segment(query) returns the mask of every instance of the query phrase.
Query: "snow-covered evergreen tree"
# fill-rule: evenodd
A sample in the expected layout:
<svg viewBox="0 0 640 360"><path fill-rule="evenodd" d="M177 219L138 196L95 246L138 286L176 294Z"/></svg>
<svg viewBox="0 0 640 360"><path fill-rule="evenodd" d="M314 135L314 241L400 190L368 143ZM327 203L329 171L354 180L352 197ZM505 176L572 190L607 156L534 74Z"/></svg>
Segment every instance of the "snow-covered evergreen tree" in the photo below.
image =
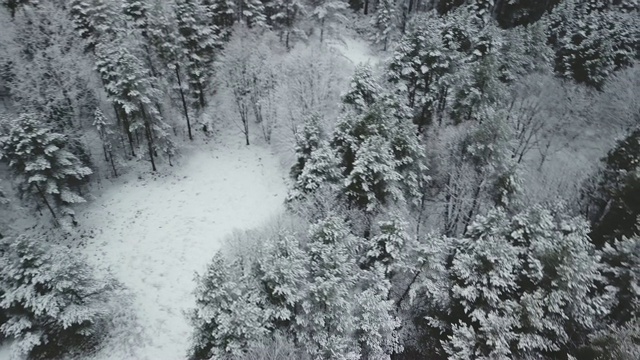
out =
<svg viewBox="0 0 640 360"><path fill-rule="evenodd" d="M231 35L232 27L236 21L235 12L236 3L232 0L202 0L202 4L206 12L207 18L211 25L215 26L217 32L216 34L220 41L228 41Z"/></svg>
<svg viewBox="0 0 640 360"><path fill-rule="evenodd" d="M3 70L2 82L6 85L15 106L20 112L35 112L40 114L46 122L51 123L56 131L69 133L83 125L86 118L90 117L96 93L92 87L91 61L85 57L84 45L73 28L73 23L68 17L66 12L48 1L35 7L31 6L25 7L24 14L12 22L13 31L7 31L0 39L0 47L5 49L2 56L6 62ZM70 136L70 140L75 143L77 136Z"/></svg>
<svg viewBox="0 0 640 360"><path fill-rule="evenodd" d="M443 33L442 23L429 19L420 27L406 34L396 49L388 67L387 80L397 86L396 93L405 98L407 106L413 110L414 122L422 129L433 122L435 115L439 113L439 120L442 121L443 109L447 102L447 98L451 85L447 75L455 69L456 55L446 48L441 38L438 34Z"/></svg>
<svg viewBox="0 0 640 360"><path fill-rule="evenodd" d="M264 298L260 293L260 287L257 279L247 274L243 274L243 265L240 259L230 263L218 252L208 267L206 273L196 279L198 286L196 290L196 308L191 315L191 320L196 329L194 336L190 359L194 360L215 358L238 357L247 349L248 342L259 339L268 333L268 316L264 310Z"/></svg>
<svg viewBox="0 0 640 360"><path fill-rule="evenodd" d="M297 139L295 153L296 151L297 160L290 170L290 174L293 180L298 180L311 156L321 145L322 141L327 139L321 127L321 117L317 115L308 118L305 122L304 126Z"/></svg>
<svg viewBox="0 0 640 360"><path fill-rule="evenodd" d="M305 37L304 32L296 27L297 24L304 15L306 11L305 3L299 0L271 0L265 5L267 10L269 22L274 30L278 31L280 39L285 45L287 49L291 49L291 41L296 38Z"/></svg>
<svg viewBox="0 0 640 360"><path fill-rule="evenodd" d="M216 51L220 40L217 35L221 32L213 24L209 24L207 20L207 11L197 0L176 0L174 10L176 17L178 29L180 49L184 63L184 67L188 76L189 89L192 99L198 108L203 109L206 104L206 91L213 75L213 63L215 59Z"/></svg>
<svg viewBox="0 0 640 360"><path fill-rule="evenodd" d="M586 1L574 0L568 0L562 2L554 11L550 17L550 41L556 50L555 59L555 70L561 76L573 79L601 89L608 77L616 70L630 65L640 56L638 50L639 29L637 11L627 12L613 7L595 6Z"/></svg>
<svg viewBox="0 0 640 360"><path fill-rule="evenodd" d="M630 238L624 238L605 245L602 251L602 258L604 265L603 272L607 279L608 284L615 287L616 291L616 301L611 311L611 316L617 323L624 323L634 319L640 318L640 236L635 236Z"/></svg>
<svg viewBox="0 0 640 360"><path fill-rule="evenodd" d="M507 358L570 353L586 341L586 336L598 327L598 322L608 313L609 299L597 294L597 285L600 280L600 259L588 237L588 227L583 219L566 217L562 207L551 210L535 207L515 216L510 216L501 210L493 210L485 217L478 217L470 227L466 237L453 240L453 250L449 268L449 277L453 285L450 292L449 309L432 319L431 324L445 324L442 346L450 358L460 359L483 358Z"/></svg>
<svg viewBox="0 0 640 360"><path fill-rule="evenodd" d="M128 17L135 28L145 31L148 26L148 15L149 11L147 2L138 0L124 0L121 6L122 7L122 11L126 17Z"/></svg>
<svg viewBox="0 0 640 360"><path fill-rule="evenodd" d="M115 126L105 116L100 108L95 108L93 125L95 126L103 146L104 157L105 161L111 165L114 177L118 177L118 174L115 163L116 161L114 157L114 148L117 141L116 134L114 131Z"/></svg>
<svg viewBox="0 0 640 360"><path fill-rule="evenodd" d="M147 142L146 152L149 157L153 171L156 171L155 159L159 151L171 157L175 151L175 147L168 133L170 127L163 118L159 108L161 94L154 83L154 79L139 58L127 48L99 45L96 49L97 56L96 67L102 77L105 88L119 115L122 119L124 130L128 137L132 153L134 153L133 134L141 131Z"/></svg>
<svg viewBox="0 0 640 360"><path fill-rule="evenodd" d="M262 0L237 0L236 5L236 16L238 21L243 23L249 28L264 28L268 26L265 5Z"/></svg>
<svg viewBox="0 0 640 360"><path fill-rule="evenodd" d="M640 128L634 128L625 138L620 140L604 159L604 168L595 178L596 185L583 190L588 201L587 213L592 223L593 230L590 235L597 246L602 246L606 243L622 237L630 237L640 232L637 226L637 220L640 214Z"/></svg>
<svg viewBox="0 0 640 360"><path fill-rule="evenodd" d="M357 281L358 267L354 260L354 253L357 240L350 232L343 220L333 216L311 227L308 247L309 265L309 280L307 294L302 302L293 328L299 342L314 358L333 359L355 359L359 357L358 345L355 338L350 335L357 329L357 321L353 313L352 290Z"/></svg>
<svg viewBox="0 0 640 360"><path fill-rule="evenodd" d="M392 39L397 28L397 19L396 8L397 8L395 0L381 0L378 5L375 16L372 22L376 30L375 34L373 35L372 39L375 44L382 45L384 51L386 51L389 43Z"/></svg>
<svg viewBox="0 0 640 360"><path fill-rule="evenodd" d="M113 7L114 3L103 0L70 0L68 9L75 25L76 30L81 37L87 42L87 48L92 51L99 42L108 42L114 37L118 30L123 27L120 19L118 10Z"/></svg>
<svg viewBox="0 0 640 360"><path fill-rule="evenodd" d="M359 65L356 69L350 83L350 88L342 97L342 102L347 105L348 105L354 110L359 113L365 112L369 106L373 105L383 98L382 89L373 75L372 68L368 65Z"/></svg>
<svg viewBox="0 0 640 360"><path fill-rule="evenodd" d="M334 23L339 22L345 22L346 18L343 13L345 12L348 7L347 1L339 0L312 0L310 6L310 16L313 21L316 22L320 29L319 39L322 44L325 38L325 33L329 32L332 35L334 27Z"/></svg>
<svg viewBox="0 0 640 360"><path fill-rule="evenodd" d="M257 260L256 275L262 285L267 301L265 312L269 313L273 326L285 330L294 324L302 301L307 291L309 255L303 250L298 237L287 231L276 233L274 238L266 240L262 256Z"/></svg>
<svg viewBox="0 0 640 360"><path fill-rule="evenodd" d="M12 345L14 353L19 356L29 356L35 358L53 358L66 353L89 348L98 344L100 337L104 336L110 309L108 305L110 298L114 296L112 292L116 285L112 280L96 278L83 258L64 247L47 245L43 236L23 235L17 238L7 238L0 240L0 308L7 318L0 322L0 331L6 338L16 340Z"/></svg>
<svg viewBox="0 0 640 360"><path fill-rule="evenodd" d="M53 131L34 114L23 114L11 122L9 132L0 138L0 159L6 162L16 175L22 192L33 197L47 207L56 222L60 216L70 215L73 219L74 212L70 209L70 205L86 201L79 193L79 188L92 172L72 153L67 150L67 138L63 135Z"/></svg>
<svg viewBox="0 0 640 360"><path fill-rule="evenodd" d="M370 212L395 202L411 203L419 197L418 184L424 170L423 158L414 127L401 117L397 118L397 109L381 101L369 109L366 113L359 115L347 114L338 124L331 143L345 180L341 192L348 202L366 211Z"/></svg>

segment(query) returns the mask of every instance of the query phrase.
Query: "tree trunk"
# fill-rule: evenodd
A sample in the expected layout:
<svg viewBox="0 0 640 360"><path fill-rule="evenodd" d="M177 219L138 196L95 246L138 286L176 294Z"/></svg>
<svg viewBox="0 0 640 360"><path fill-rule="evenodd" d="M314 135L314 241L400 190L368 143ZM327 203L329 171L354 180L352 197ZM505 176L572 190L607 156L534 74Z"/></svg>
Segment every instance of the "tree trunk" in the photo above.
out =
<svg viewBox="0 0 640 360"><path fill-rule="evenodd" d="M46 196L39 186L36 184L34 184L45 205L46 205L50 212L54 220L54 222L56 226L59 226L59 221L58 223L57 217L53 209L47 199Z"/></svg>
<svg viewBox="0 0 640 360"><path fill-rule="evenodd" d="M111 151L109 151L109 159L113 170L114 176L114 177L118 177L118 174L114 163L113 156Z"/></svg>
<svg viewBox="0 0 640 360"><path fill-rule="evenodd" d="M205 105L206 105L204 95L204 90L201 84L198 84L197 86L199 93L199 102L201 109L204 109Z"/></svg>
<svg viewBox="0 0 640 360"><path fill-rule="evenodd" d="M248 118L245 116L243 120L244 131L245 135L246 145L248 146L250 145L249 134L249 127Z"/></svg>
<svg viewBox="0 0 640 360"><path fill-rule="evenodd" d="M144 118L145 134L147 140L149 156L150 156L150 161L152 165L152 171L157 171L157 169L155 163L154 155L153 142L150 123L146 113L142 104L140 104L141 108L141 112Z"/></svg>
<svg viewBox="0 0 640 360"><path fill-rule="evenodd" d="M103 150L105 161L108 162L109 160L108 152L107 147L104 143L103 141Z"/></svg>
<svg viewBox="0 0 640 360"><path fill-rule="evenodd" d="M128 138L129 143L132 156L136 157L135 151L134 148L134 143L133 136L131 132L127 115L126 116L126 112L123 116L122 122L126 133Z"/></svg>
<svg viewBox="0 0 640 360"><path fill-rule="evenodd" d="M183 108L183 109L186 119L188 130L189 140L193 140L192 132L191 127L186 100L184 94L181 83L181 81L179 69L179 65L177 63L176 65L175 72L179 87Z"/></svg>
<svg viewBox="0 0 640 360"><path fill-rule="evenodd" d="M369 4L370 0L365 0L364 5L364 15L368 15L369 9Z"/></svg>
<svg viewBox="0 0 640 360"><path fill-rule="evenodd" d="M285 45L288 52L291 48L290 47L290 29L289 28L286 32L285 43Z"/></svg>
<svg viewBox="0 0 640 360"><path fill-rule="evenodd" d="M325 20L324 17L321 21L321 28L320 39L320 43L323 43L324 35L324 26Z"/></svg>
<svg viewBox="0 0 640 360"><path fill-rule="evenodd" d="M464 221L464 227L462 235L466 235L468 230L467 228L471 222L479 204L479 202L478 202L481 190L485 182L484 178L477 186L474 192L473 200L472 201L472 205L467 214Z"/></svg>

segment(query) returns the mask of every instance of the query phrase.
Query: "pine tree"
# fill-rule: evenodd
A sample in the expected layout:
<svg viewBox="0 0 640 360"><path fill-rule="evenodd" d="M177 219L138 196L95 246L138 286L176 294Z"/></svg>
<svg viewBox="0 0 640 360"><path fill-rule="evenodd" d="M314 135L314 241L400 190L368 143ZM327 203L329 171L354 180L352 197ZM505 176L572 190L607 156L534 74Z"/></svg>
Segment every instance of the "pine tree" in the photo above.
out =
<svg viewBox="0 0 640 360"><path fill-rule="evenodd" d="M550 17L550 42L556 51L555 56L555 70L561 77L572 78L578 82L585 83L600 90L607 79L615 70L629 66L638 58L638 22L637 11L629 13L615 8L610 8L577 0L568 0L561 3L554 11Z"/></svg>
<svg viewBox="0 0 640 360"><path fill-rule="evenodd" d="M593 230L590 235L597 246L601 247L606 243L622 237L630 237L640 232L636 225L640 213L640 128L636 128L628 134L626 138L619 141L615 148L611 150L603 160L605 168L597 175L595 186L583 189L588 202L587 213L591 221Z"/></svg>
<svg viewBox="0 0 640 360"><path fill-rule="evenodd" d="M354 247L357 243L357 239L351 234L343 221L335 217L331 217L313 226L310 230L310 237L308 246L309 266L309 280L307 293L302 303L293 328L299 342L314 358L333 359L358 359L358 345L351 335L357 327L357 320L353 314L352 290L357 281L358 268L354 260Z"/></svg>
<svg viewBox="0 0 640 360"><path fill-rule="evenodd" d="M351 81L349 90L342 97L342 102L358 112L359 113L365 112L368 108L382 99L382 88L377 82L373 75L371 67L368 65L359 65L356 69Z"/></svg>
<svg viewBox="0 0 640 360"><path fill-rule="evenodd" d="M256 279L248 275L244 275L240 259L230 263L218 253L213 259L205 274L196 278L198 286L196 290L196 308L191 315L191 320L196 329L193 339L193 344L190 356L192 360L229 357L237 358L247 349L248 343L259 339L268 333L267 325L268 317L264 310L264 299L259 292L260 287Z"/></svg>
<svg viewBox="0 0 640 360"><path fill-rule="evenodd" d="M297 138L295 151L297 156L297 161L292 167L290 171L291 178L294 180L298 180L311 156L313 152L317 150L321 145L321 141L325 139L326 136L323 131L320 125L321 117L316 115L310 117L306 120L302 130Z"/></svg>
<svg viewBox="0 0 640 360"><path fill-rule="evenodd" d="M266 4L266 8L269 22L273 28L279 32L280 40L284 42L286 48L290 50L292 37L293 36L303 37L302 31L296 28L296 24L305 13L305 4L299 0L271 0Z"/></svg>
<svg viewBox="0 0 640 360"><path fill-rule="evenodd" d="M52 127L57 131L68 132L80 127L86 115L83 111L92 104L95 93L91 87L89 78L82 75L91 68L91 60L84 57L84 47L65 11L51 3L47 2L35 7L26 7L23 15L12 22L13 31L9 31L0 41L7 51L5 55L7 77L3 77L13 103L22 112L33 112L42 115L45 121L56 124Z"/></svg>
<svg viewBox="0 0 640 360"><path fill-rule="evenodd" d="M263 254L257 261L256 276L262 285L262 290L266 295L268 305L265 310L270 314L272 324L278 329L286 330L296 322L296 317L305 294L308 276L309 255L303 250L298 238L286 230L275 235L275 237L266 241Z"/></svg>
<svg viewBox="0 0 640 360"><path fill-rule="evenodd" d="M105 161L111 165L114 177L118 176L117 170L115 165L114 154L113 150L115 141L116 141L115 136L113 129L114 125L109 122L100 108L96 108L94 113L94 117L93 126L95 126L103 145L103 149Z"/></svg>
<svg viewBox="0 0 640 360"><path fill-rule="evenodd" d="M187 125L187 131L190 140L193 140L191 121L187 99L188 95L187 83L184 84L182 67L183 61L183 54L180 48L178 31L173 27L174 19L170 19L160 14L149 19L148 32L148 40L150 45L157 57L158 61L161 65L160 73L168 69L170 73L163 76L168 79L175 78L175 82L172 80L168 80L170 84L173 84L172 90L179 92L183 112Z"/></svg>
<svg viewBox="0 0 640 360"><path fill-rule="evenodd" d="M220 40L217 35L219 30L208 23L206 18L207 12L199 3L194 0L176 0L174 10L176 17L179 37L178 42L188 79L188 83L192 99L198 108L203 109L206 105L206 94L207 87L213 75L213 63L215 59L215 53Z"/></svg>
<svg viewBox="0 0 640 360"><path fill-rule="evenodd" d="M0 334L14 340L12 346L15 353L35 358L55 358L67 352L71 352L81 346L88 348L97 345L106 328L110 309L108 304L116 286L114 280L96 278L85 260L65 247L47 245L47 240L42 236L33 236L23 235L15 239L7 238L0 241L0 311L5 314L6 319L0 319Z"/></svg>
<svg viewBox="0 0 640 360"><path fill-rule="evenodd" d="M238 0L236 10L236 17L239 22L244 22L248 28L263 28L267 27L267 20L265 6L261 0Z"/></svg>
<svg viewBox="0 0 640 360"><path fill-rule="evenodd" d="M222 43L229 40L232 28L235 22L235 2L232 0L203 0L202 4L205 9L210 26L214 26L217 31L216 35Z"/></svg>
<svg viewBox="0 0 640 360"><path fill-rule="evenodd" d="M548 210L538 206L511 217L500 209L492 211L485 217L477 217L464 238L453 239L453 250L448 262L449 278L452 284L448 309L431 320L432 324L447 324L441 344L449 357L457 359L482 358L513 358L572 353L597 326L609 310L609 300L597 293L597 285L601 278L600 259L587 235L588 226L582 219L565 216L563 207Z"/></svg>
<svg viewBox="0 0 640 360"><path fill-rule="evenodd" d="M635 236L631 238L623 238L620 240L615 240L611 243L606 244L602 250L602 259L605 265L603 272L607 279L607 283L616 288L616 301L611 311L611 316L619 325L634 319L640 318L640 236Z"/></svg>
<svg viewBox="0 0 640 360"><path fill-rule="evenodd" d="M41 122L35 114L22 114L11 123L8 135L0 137L0 160L4 160L15 173L20 184L20 190L24 193L35 197L46 206L57 224L59 215L68 215L73 218L74 212L68 207L76 203L85 202L84 198L79 193L79 187L92 172L88 167L84 166L78 158L66 149L68 142L65 136L51 130L48 126Z"/></svg>
<svg viewBox="0 0 640 360"><path fill-rule="evenodd" d="M87 50L94 51L96 45L101 42L109 42L114 38L118 30L123 28L118 11L112 7L113 3L102 0L71 0L69 4L69 11L79 35L87 41Z"/></svg>
<svg viewBox="0 0 640 360"><path fill-rule="evenodd" d="M435 115L438 114L439 121L442 121L442 116L450 89L450 74L455 67L458 55L447 48L438 34L446 32L441 23L430 20L421 27L406 34L395 51L392 59L388 66L387 81L397 85L396 93L406 99L406 105L413 110L413 121L423 130L434 121Z"/></svg>
<svg viewBox="0 0 640 360"><path fill-rule="evenodd" d="M346 115L337 126L331 144L345 180L341 191L348 203L368 212L374 212L387 205L397 202L411 204L418 196L418 183L423 170L423 160L415 130L404 119L395 117L398 113L392 104L382 102L375 105L362 115Z"/></svg>
<svg viewBox="0 0 640 360"><path fill-rule="evenodd" d="M106 90L122 119L124 129L128 136L132 152L133 152L133 134L142 131L147 143L147 151L152 167L152 171L156 171L155 159L159 150L171 157L175 150L174 145L168 134L170 127L163 119L159 109L160 93L154 84L154 80L137 56L124 47L110 47L99 45L96 50L98 57L95 65L102 77Z"/></svg>
<svg viewBox="0 0 640 360"><path fill-rule="evenodd" d="M134 27L138 29L143 31L143 36L147 36L145 32L148 27L148 16L149 10L146 2L138 0L124 0L121 6L123 14L130 19Z"/></svg>
<svg viewBox="0 0 640 360"><path fill-rule="evenodd" d="M320 43L323 43L326 31L333 31L333 22L347 21L343 13L348 8L348 4L342 0L315 0L311 2L310 18L315 21L320 28L320 38L319 36Z"/></svg>
<svg viewBox="0 0 640 360"><path fill-rule="evenodd" d="M396 5L395 0L381 0L376 11L375 17L372 21L376 31L372 39L375 44L382 45L384 51L386 51L390 40L392 40L397 27L396 21L397 23Z"/></svg>

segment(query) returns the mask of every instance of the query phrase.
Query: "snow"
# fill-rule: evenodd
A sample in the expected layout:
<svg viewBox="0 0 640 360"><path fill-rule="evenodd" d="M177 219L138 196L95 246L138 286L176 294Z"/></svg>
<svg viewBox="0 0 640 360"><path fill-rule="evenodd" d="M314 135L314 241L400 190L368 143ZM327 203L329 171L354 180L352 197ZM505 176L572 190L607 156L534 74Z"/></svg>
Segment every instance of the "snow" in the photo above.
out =
<svg viewBox="0 0 640 360"><path fill-rule="evenodd" d="M331 47L337 50L354 65L358 65L362 63L367 63L373 66L377 64L380 60L378 56L372 53L371 49L367 41L361 38L351 37L345 37L339 41L337 40L333 40L328 42Z"/></svg>
<svg viewBox="0 0 640 360"><path fill-rule="evenodd" d="M5 344L0 345L0 360L12 359L11 358L11 350L10 345L12 345L8 342Z"/></svg>
<svg viewBox="0 0 640 360"><path fill-rule="evenodd" d="M188 349L191 329L184 312L194 306L194 272L201 272L225 238L236 229L245 229L259 226L282 210L286 189L278 160L265 149L254 145L246 147L241 136L234 136L211 147L197 150L183 157L184 163L164 171L158 177L148 173L138 178L133 173L100 195L84 210L78 212L82 230L95 234L88 240L85 250L92 263L103 268L110 268L114 275L133 292L133 308L138 318L138 325L129 323L130 331L125 331L100 353L91 358L97 360L109 359L168 360L184 359ZM130 337L138 331L137 338Z"/></svg>

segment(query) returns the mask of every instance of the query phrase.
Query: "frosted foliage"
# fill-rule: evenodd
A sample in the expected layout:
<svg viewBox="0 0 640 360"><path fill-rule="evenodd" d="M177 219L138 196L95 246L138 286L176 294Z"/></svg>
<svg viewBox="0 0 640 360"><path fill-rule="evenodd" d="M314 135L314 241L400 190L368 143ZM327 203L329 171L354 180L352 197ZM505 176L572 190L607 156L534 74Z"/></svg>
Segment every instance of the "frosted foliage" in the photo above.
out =
<svg viewBox="0 0 640 360"><path fill-rule="evenodd" d="M630 238L624 238L606 244L602 250L603 261L609 266L604 269L604 274L609 280L609 284L615 287L616 295L616 303L611 314L619 321L626 321L629 319L640 317L640 236L635 236Z"/></svg>
<svg viewBox="0 0 640 360"><path fill-rule="evenodd" d="M25 8L24 16L16 17L11 23L9 31L4 30L0 40L0 57L2 82L10 92L12 101L21 112L37 112L53 124L56 130L67 129L83 121L84 109L93 99L95 93L91 87L95 76L91 72L91 61L84 56L84 46L75 32L71 21L64 11L50 2L42 2L36 7Z"/></svg>
<svg viewBox="0 0 640 360"><path fill-rule="evenodd" d="M184 67L186 70L188 78L189 92L196 107L202 108L206 105L205 94L208 85L213 75L213 69L212 65L216 54L215 53L220 41L219 36L220 30L216 24L207 24L206 16L209 14L206 7L202 5L199 1L183 0L178 0L173 8L176 15L177 23L179 51L184 60Z"/></svg>
<svg viewBox="0 0 640 360"><path fill-rule="evenodd" d="M16 173L22 191L34 196L40 201L47 203L53 201L52 206L60 206L63 213L72 215L73 213L67 206L85 201L79 194L75 186L85 180L92 172L89 168L84 166L76 156L64 148L68 140L64 135L54 132L39 120L35 114L23 114L11 122L8 135L0 137L0 160L6 161L11 169Z"/></svg>
<svg viewBox="0 0 640 360"><path fill-rule="evenodd" d="M590 337L591 347L594 351L598 359L605 360L635 360L640 358L640 341L640 322L637 318L625 319L629 322L620 326L611 325L597 332Z"/></svg>
<svg viewBox="0 0 640 360"><path fill-rule="evenodd" d="M486 359L516 357L570 349L571 338L590 333L608 310L608 298L593 295L597 282L601 280L599 257L587 236L588 228L582 219L564 217L562 208L550 210L536 207L514 216L509 216L501 210L494 210L484 217L479 217L469 226L467 237L453 240L454 251L449 276L453 284L449 295L452 308L462 312L456 312L457 321L448 331L448 339L443 342L443 347L453 359Z"/></svg>
<svg viewBox="0 0 640 360"><path fill-rule="evenodd" d="M308 293L301 305L301 314L296 317L296 323L294 327L301 343L313 357L332 359L355 359L359 357L355 351L358 347L354 339L347 335L354 331L357 325L351 312L353 305L350 300L350 291L354 286L357 280L357 269L352 257L356 240L354 236L349 233L343 222L336 218L330 218L310 228L309 258L310 256Z"/></svg>
<svg viewBox="0 0 640 360"><path fill-rule="evenodd" d="M292 234L280 233L274 239L265 243L264 254L258 261L260 279L269 300L271 315L275 322L288 322L294 320L297 304L301 301L306 290L307 282L307 272L306 268L310 258L300 247L298 240Z"/></svg>
<svg viewBox="0 0 640 360"><path fill-rule="evenodd" d="M359 262L364 240L353 235L345 221L332 214L310 227L305 235L284 228L263 236L257 257L249 261L241 256L229 261L219 255L214 258L206 274L198 278L198 304L191 316L196 329L193 359L207 359L213 355L223 358L228 356L237 357L248 348L281 331L291 334L297 347L315 359L357 359L363 356L379 359L388 359L390 354L403 349L397 332L401 322L396 316L390 294L391 285L386 267L380 262L370 264L364 269ZM381 224L386 230L382 238L394 237L387 248L396 257L401 240L395 238L404 234L400 222ZM241 305L242 311L235 309Z"/></svg>
<svg viewBox="0 0 640 360"><path fill-rule="evenodd" d="M169 135L170 126L162 116L159 105L163 95L147 68L135 52L125 47L108 45L99 45L96 49L97 56L96 67L103 80L105 88L110 99L121 113L125 132L131 137L131 133L142 130L147 141L146 147L140 144L139 155L146 154L151 158L153 165L153 159L158 152L170 156L175 153L175 145Z"/></svg>
<svg viewBox="0 0 640 360"><path fill-rule="evenodd" d="M44 238L39 236L33 238L23 235L16 239L8 238L0 241L0 291L1 297L0 308L7 316L6 321L0 325L0 333L10 339L16 339L12 346L15 354L28 355L55 356L60 352L70 351L80 345L91 345L99 336L104 335L105 321L110 310L107 303L114 285L113 281L95 278L90 267L80 258L67 249L54 246L44 245Z"/></svg>
<svg viewBox="0 0 640 360"><path fill-rule="evenodd" d="M242 275L241 264L237 262L229 263L221 255L217 253L204 275L197 277L198 286L196 290L196 298L197 308L191 312L191 320L196 329L193 339L193 349L190 357L194 359L224 358L228 356L237 357L246 349L248 341L259 339L267 333L265 313L261 307L262 299L258 291L258 287L252 278ZM238 275L237 279L232 275Z"/></svg>
<svg viewBox="0 0 640 360"><path fill-rule="evenodd" d="M344 179L342 192L348 201L369 212L373 211L395 202L402 203L410 203L417 198L419 180L424 169L421 148L411 124L407 124L406 120L396 118L393 113L394 108L378 103L362 115L347 114L338 125L331 143L340 164Z"/></svg>
<svg viewBox="0 0 640 360"><path fill-rule="evenodd" d="M370 106L371 106L380 100L382 96L382 88L377 82L373 75L373 71L369 65L359 65L356 69L349 86L349 90L342 97L342 102L358 112L363 112Z"/></svg>
<svg viewBox="0 0 640 360"><path fill-rule="evenodd" d="M396 10L396 3L392 0L383 0L379 2L379 7L376 12L375 18L371 21L376 30L372 37L372 40L375 44L382 45L384 50L387 50L388 43L392 38L397 27L398 16Z"/></svg>

